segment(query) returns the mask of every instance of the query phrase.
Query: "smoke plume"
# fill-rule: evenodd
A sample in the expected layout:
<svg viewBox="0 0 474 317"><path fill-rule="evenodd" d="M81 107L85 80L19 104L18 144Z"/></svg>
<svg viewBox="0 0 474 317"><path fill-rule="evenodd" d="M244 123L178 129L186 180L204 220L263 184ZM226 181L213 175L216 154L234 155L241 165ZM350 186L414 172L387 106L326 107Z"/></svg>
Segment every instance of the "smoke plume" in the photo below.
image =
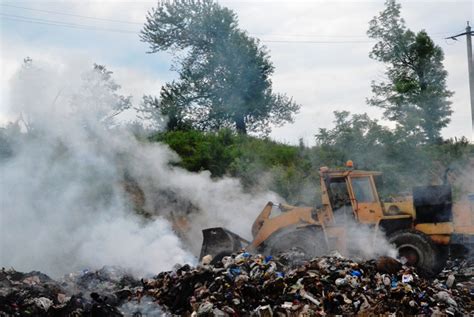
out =
<svg viewBox="0 0 474 317"><path fill-rule="evenodd" d="M106 265L117 265L133 269L136 274L154 273L171 269L175 263L195 263L202 242L201 229L218 226L225 227L248 239L253 221L267 201L285 202L271 191L246 193L236 178L211 179L209 172L192 173L172 165L180 158L164 144L140 141L123 125L118 123L115 116L128 100L117 93L119 86L97 69L85 71L88 67L81 64L56 67L35 62L24 65L13 80L10 110L22 119L23 132L4 130L11 148L8 155L0 156L1 228L0 238L1 266L12 266L18 270L39 270L54 276L86 268L96 269ZM386 240L378 237L375 241L371 230L352 224L347 231L349 248L365 258L380 254L394 254Z"/></svg>
<svg viewBox="0 0 474 317"><path fill-rule="evenodd" d="M352 210L349 206L349 210L344 209L348 207L344 207L334 211L335 223L339 226L345 227L346 251L348 256L367 260L381 256L388 256L396 258L398 253L395 246L391 245L380 227L377 232L373 227L356 222L356 221L352 214Z"/></svg>
<svg viewBox="0 0 474 317"><path fill-rule="evenodd" d="M10 110L22 118L27 133L17 133L10 136L11 155L0 161L1 223L0 244L1 266L12 266L19 270L39 270L55 276L83 268L98 268L104 265L119 265L132 268L139 274L168 270L176 263L192 263L196 261L195 254L201 243L200 230L210 226L225 226L248 237L252 221L267 200L278 200L275 194L269 193L258 195L245 194L236 179L212 180L207 172L191 173L169 164L179 158L164 145L141 142L113 120L118 107L123 101L112 84L95 72L84 72L85 65L73 65L58 67L33 62L21 69L13 80ZM170 221L177 215L188 216L187 241L193 242L185 246L172 229ZM136 185L143 206L136 206L137 198L127 188L130 183ZM138 207L151 216L146 219L137 215Z"/></svg>

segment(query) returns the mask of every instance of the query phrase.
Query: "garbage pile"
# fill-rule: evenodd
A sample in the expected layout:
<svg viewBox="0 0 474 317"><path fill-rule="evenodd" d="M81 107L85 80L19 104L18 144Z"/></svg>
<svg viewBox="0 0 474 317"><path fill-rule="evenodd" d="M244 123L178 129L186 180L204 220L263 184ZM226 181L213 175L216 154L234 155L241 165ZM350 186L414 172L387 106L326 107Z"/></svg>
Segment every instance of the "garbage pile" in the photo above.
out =
<svg viewBox="0 0 474 317"><path fill-rule="evenodd" d="M152 278L137 280L116 268L105 268L98 271L74 273L56 282L40 272L23 273L4 269L0 274L0 316L29 316L33 315L58 316L154 316L159 314L193 316L320 316L340 314L355 315L390 314L405 315L428 315L439 314L455 316L469 315L474 309L474 267L472 261L449 261L446 269L433 279L426 279L420 276L414 268L408 267L394 259L386 257L368 261L357 261L336 256L319 257L297 266L288 265L287 259L251 254L243 252L214 260L207 255L198 267L176 266L172 271L160 273Z"/></svg>
<svg viewBox="0 0 474 317"><path fill-rule="evenodd" d="M140 288L141 282L122 269L114 267L105 267L96 271L85 270L67 275L59 281L55 281L43 273L35 271L28 273L22 273L11 269L7 270L3 268L0 272L0 316L124 316L118 308L122 304L129 301Z"/></svg>
<svg viewBox="0 0 474 317"><path fill-rule="evenodd" d="M184 266L172 272L161 273L153 279L144 282L144 289L169 311L180 315L192 313L201 316L253 315L260 316L295 316L299 315L318 316L341 314L360 315L383 314L422 314L429 315L437 313L452 315L464 315L474 311L474 289L472 265L469 270L457 267L461 274L454 272L454 267L440 275L439 279L431 281L419 276L415 269L404 266L394 258L382 257L377 260L357 262L340 257L326 257L318 258L294 268L288 267L281 263L279 259L242 253L235 256L225 257L213 266L208 266L205 258L201 267L195 268Z"/></svg>

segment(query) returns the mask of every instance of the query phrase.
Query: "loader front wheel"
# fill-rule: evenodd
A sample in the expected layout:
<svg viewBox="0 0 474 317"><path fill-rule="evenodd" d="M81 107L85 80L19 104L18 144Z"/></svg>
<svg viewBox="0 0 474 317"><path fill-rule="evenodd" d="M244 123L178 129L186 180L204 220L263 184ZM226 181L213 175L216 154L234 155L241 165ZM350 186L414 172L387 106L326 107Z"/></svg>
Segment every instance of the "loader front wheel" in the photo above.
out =
<svg viewBox="0 0 474 317"><path fill-rule="evenodd" d="M443 258L444 260L443 254L441 254L441 250L436 246L428 236L420 232L413 230L404 230L393 233L389 238L389 242L397 247L399 257L403 257L407 260L407 264L409 265L418 267L423 273L429 276L436 274L441 270L444 264Z"/></svg>
<svg viewBox="0 0 474 317"><path fill-rule="evenodd" d="M312 227L308 228L290 228L275 234L266 241L265 253L273 256L286 257L298 260L309 260L314 257L323 255L327 253L327 246L324 234L319 228Z"/></svg>

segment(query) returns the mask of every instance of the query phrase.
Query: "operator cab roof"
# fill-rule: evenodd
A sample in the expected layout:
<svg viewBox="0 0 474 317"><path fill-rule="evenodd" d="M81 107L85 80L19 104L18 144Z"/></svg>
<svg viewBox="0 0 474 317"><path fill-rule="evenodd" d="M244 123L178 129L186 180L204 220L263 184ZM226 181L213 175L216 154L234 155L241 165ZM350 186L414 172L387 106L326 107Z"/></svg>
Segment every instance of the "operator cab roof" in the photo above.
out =
<svg viewBox="0 0 474 317"><path fill-rule="evenodd" d="M332 177L346 177L350 175L353 176L370 176L370 175L374 176L378 176L382 175L382 172L376 171L355 170L349 169L330 169L326 167L321 167L320 170L320 174Z"/></svg>

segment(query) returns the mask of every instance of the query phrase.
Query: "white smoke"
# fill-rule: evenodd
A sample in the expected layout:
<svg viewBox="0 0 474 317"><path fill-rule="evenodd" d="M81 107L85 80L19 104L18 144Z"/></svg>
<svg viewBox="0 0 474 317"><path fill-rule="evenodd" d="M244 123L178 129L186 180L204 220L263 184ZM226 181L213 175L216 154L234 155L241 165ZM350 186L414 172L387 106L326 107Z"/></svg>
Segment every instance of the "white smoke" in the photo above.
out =
<svg viewBox="0 0 474 317"><path fill-rule="evenodd" d="M471 157L468 162L467 162L459 168L460 174L459 176L455 176L451 183L460 190L460 199L463 200L467 199L466 195L474 194L474 157Z"/></svg>
<svg viewBox="0 0 474 317"><path fill-rule="evenodd" d="M376 258L380 256L387 256L395 258L398 256L398 252L395 246L389 243L384 232L373 230L375 229L355 222L347 225L346 232L347 245L351 255L361 258L366 260Z"/></svg>
<svg viewBox="0 0 474 317"><path fill-rule="evenodd" d="M158 305L153 298L147 296L143 296L139 302L131 301L127 302L119 307L119 311L126 316L168 316Z"/></svg>
<svg viewBox="0 0 474 317"><path fill-rule="evenodd" d="M335 223L339 226L343 227L345 236L347 256L368 260L382 256L388 256L396 258L398 254L396 247L389 242L385 233L382 228L375 229L374 227L357 222L353 216L351 207L341 207L343 208L334 211Z"/></svg>
<svg viewBox="0 0 474 317"><path fill-rule="evenodd" d="M233 179L212 180L207 172L191 173L176 167L170 167L170 162L177 160L177 155L161 144L136 141L134 136L111 120L120 101L118 96L90 72L83 72L91 67L83 65L57 67L39 64L35 61L30 67L24 67L13 80L10 108L13 113L21 114L28 132L14 142L13 156L0 162L0 202L1 206L0 265L14 267L18 270L40 270L54 276L85 268L98 268L104 265L118 265L132 268L139 274L168 270L176 263L193 263L196 259L189 250L196 252L201 243L200 230L212 226L224 226L248 237L251 225L260 208L269 200L278 200L275 194L245 195L239 182ZM185 246L172 230L170 222L166 218L174 207L153 204L160 191L172 193L180 200L185 200L202 212L191 215L187 235L192 246ZM144 194L145 205L154 216L146 222L134 212L134 206L124 188L125 174L138 183Z"/></svg>

